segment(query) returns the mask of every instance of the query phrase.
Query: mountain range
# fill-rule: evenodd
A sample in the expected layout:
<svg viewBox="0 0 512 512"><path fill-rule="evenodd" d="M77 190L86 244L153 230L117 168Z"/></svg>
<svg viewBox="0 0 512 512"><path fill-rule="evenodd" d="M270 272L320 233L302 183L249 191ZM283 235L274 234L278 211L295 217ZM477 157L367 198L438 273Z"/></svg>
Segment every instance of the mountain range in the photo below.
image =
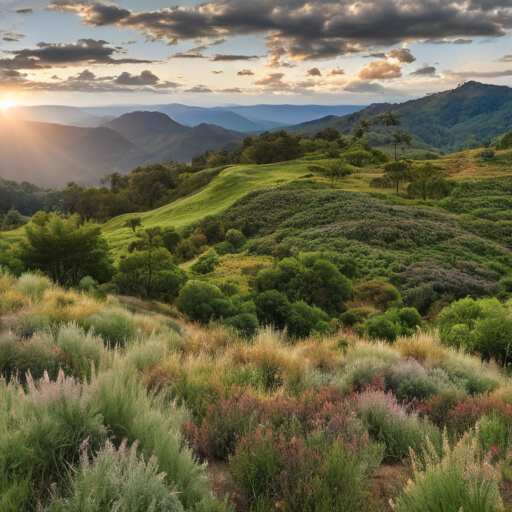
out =
<svg viewBox="0 0 512 512"><path fill-rule="evenodd" d="M464 148L464 144L487 142L509 131L512 123L512 88L505 86L488 85L473 81L465 83L454 89L426 96L418 99L396 104L382 103L372 105L355 113L339 117L333 115L314 121L287 128L290 133L312 135L328 127L334 127L348 136L359 121L391 110L400 121L401 125L413 134L417 146L449 152Z"/></svg>
<svg viewBox="0 0 512 512"><path fill-rule="evenodd" d="M60 187L71 181L87 184L98 184L101 177L112 172L127 173L138 166L162 161L171 158L188 163L195 155L210 149L225 148L232 149L244 138L243 134L226 130L220 127L204 124L193 128L181 126L164 114L153 112L134 112L123 116L100 127L88 128L21 120L16 116L0 115L0 177L18 182L27 181L46 187Z"/></svg>

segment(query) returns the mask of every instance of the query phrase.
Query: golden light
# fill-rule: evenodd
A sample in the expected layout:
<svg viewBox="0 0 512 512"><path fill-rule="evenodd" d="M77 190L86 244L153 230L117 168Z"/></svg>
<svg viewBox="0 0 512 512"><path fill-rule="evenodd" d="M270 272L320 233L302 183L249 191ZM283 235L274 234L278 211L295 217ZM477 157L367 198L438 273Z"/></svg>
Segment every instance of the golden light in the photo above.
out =
<svg viewBox="0 0 512 512"><path fill-rule="evenodd" d="M0 108L3 109L8 109L11 107L12 107L16 106L16 102L15 102L11 100L0 100Z"/></svg>

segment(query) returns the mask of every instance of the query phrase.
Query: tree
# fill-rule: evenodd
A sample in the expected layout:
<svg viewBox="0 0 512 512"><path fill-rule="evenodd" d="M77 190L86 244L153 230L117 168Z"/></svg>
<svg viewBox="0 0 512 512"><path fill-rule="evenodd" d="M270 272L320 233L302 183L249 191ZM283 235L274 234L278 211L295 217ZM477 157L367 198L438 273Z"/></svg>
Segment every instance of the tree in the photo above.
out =
<svg viewBox="0 0 512 512"><path fill-rule="evenodd" d="M428 182L439 175L439 171L429 162L419 167L413 171L413 181L417 181L421 187L422 195L423 200L425 201L427 196L427 186Z"/></svg>
<svg viewBox="0 0 512 512"><path fill-rule="evenodd" d="M387 127L398 126L401 124L400 123L396 116L390 111L384 115L383 124Z"/></svg>
<svg viewBox="0 0 512 512"><path fill-rule="evenodd" d="M407 130L400 128L395 131L392 135L392 140L394 147L394 153L395 161L398 161L397 150L398 146L403 144L410 145L412 144L413 138L411 134Z"/></svg>
<svg viewBox="0 0 512 512"><path fill-rule="evenodd" d="M403 160L388 163L384 167L385 174L385 178L392 182L396 188L396 192L398 196L399 190L399 185L401 181L405 181L409 178L410 172L410 166L408 162Z"/></svg>
<svg viewBox="0 0 512 512"><path fill-rule="evenodd" d="M141 227L142 225L142 220L140 216L134 216L129 218L123 223L123 227L131 229L135 235L137 227Z"/></svg>
<svg viewBox="0 0 512 512"><path fill-rule="evenodd" d="M362 139L366 133L370 132L371 125L370 121L367 119L361 119L356 125L353 132L353 135L355 139Z"/></svg>
<svg viewBox="0 0 512 512"><path fill-rule="evenodd" d="M53 280L61 285L77 286L83 277L90 276L100 283L108 281L115 272L110 257L107 243L102 236L101 229L98 225L87 223L80 225L80 217L76 215L66 219L51 212L45 220L39 217L39 224L29 223L26 227L26 238L20 242L20 258L29 270L40 270L49 274Z"/></svg>
<svg viewBox="0 0 512 512"><path fill-rule="evenodd" d="M341 133L336 129L332 127L328 127L323 130L317 133L314 138L317 139L321 139L330 142L334 142L340 139L341 139Z"/></svg>
<svg viewBox="0 0 512 512"><path fill-rule="evenodd" d="M327 165L325 169L324 174L331 179L331 185L333 185L335 180L352 174L351 166L340 160L331 160Z"/></svg>

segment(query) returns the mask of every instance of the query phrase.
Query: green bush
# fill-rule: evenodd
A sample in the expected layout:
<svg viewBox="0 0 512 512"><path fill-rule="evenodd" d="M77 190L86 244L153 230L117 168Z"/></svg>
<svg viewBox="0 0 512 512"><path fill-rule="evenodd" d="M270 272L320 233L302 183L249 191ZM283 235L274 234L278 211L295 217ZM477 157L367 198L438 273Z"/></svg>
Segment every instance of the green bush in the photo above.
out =
<svg viewBox="0 0 512 512"><path fill-rule="evenodd" d="M126 441L122 443L118 450L108 441L106 446L101 450L90 460L88 455L85 451L81 457L81 462L73 480L71 490L71 498L64 500L56 500L47 508L47 512L110 512L114 510L121 510L125 512L180 512L184 510L175 492L165 483L165 474L159 473L158 462L155 456L150 457L146 462L143 456L137 454L137 442L127 449Z"/></svg>
<svg viewBox="0 0 512 512"><path fill-rule="evenodd" d="M242 313L231 317L224 321L224 324L234 329L245 336L249 338L253 336L256 332L259 326L258 319L256 315L248 313Z"/></svg>
<svg viewBox="0 0 512 512"><path fill-rule="evenodd" d="M89 292L95 289L98 285L97 281L93 279L93 278L89 276L85 276L79 283L78 288L80 291Z"/></svg>
<svg viewBox="0 0 512 512"><path fill-rule="evenodd" d="M256 296L254 301L257 309L257 315L260 322L265 325L273 325L279 329L284 329L290 314L291 306L286 296L276 290L270 290L259 294Z"/></svg>
<svg viewBox="0 0 512 512"><path fill-rule="evenodd" d="M380 316L373 317L365 321L363 325L365 330L371 338L378 339L386 340L391 342L395 341L399 333L399 329L396 324L391 321L386 315L382 315Z"/></svg>
<svg viewBox="0 0 512 512"><path fill-rule="evenodd" d="M230 229L226 234L226 242L236 249L241 249L245 244L247 240L243 233L241 231L234 229Z"/></svg>
<svg viewBox="0 0 512 512"><path fill-rule="evenodd" d="M302 301L291 304L290 311L286 323L288 330L291 335L300 338L308 337L312 332L323 333L327 332L329 328L329 317L325 312L318 308L310 306Z"/></svg>
<svg viewBox="0 0 512 512"><path fill-rule="evenodd" d="M227 318L232 314L232 304L220 290L216 286L199 281L189 281L182 289L178 297L176 304L179 310L193 320L206 323L212 319Z"/></svg>
<svg viewBox="0 0 512 512"><path fill-rule="evenodd" d="M214 270L220 263L219 256L215 250L215 249L211 249L199 257L197 261L191 266L191 270L199 274L208 274L214 271Z"/></svg>
<svg viewBox="0 0 512 512"><path fill-rule="evenodd" d="M501 304L496 298L475 300L469 297L453 303L439 314L438 321L441 341L450 345L463 346L475 353L479 353L484 360L494 359L505 366L512 358L511 346L512 332L512 314L508 306Z"/></svg>

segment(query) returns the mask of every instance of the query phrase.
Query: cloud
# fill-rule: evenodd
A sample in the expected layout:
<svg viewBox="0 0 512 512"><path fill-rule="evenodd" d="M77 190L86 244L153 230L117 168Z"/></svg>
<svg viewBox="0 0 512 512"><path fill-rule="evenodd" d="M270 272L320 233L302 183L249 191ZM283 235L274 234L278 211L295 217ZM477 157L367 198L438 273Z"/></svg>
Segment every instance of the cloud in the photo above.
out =
<svg viewBox="0 0 512 512"><path fill-rule="evenodd" d="M43 69L55 67L65 67L98 64L115 65L128 64L151 63L151 61L127 58L114 59L113 55L120 51L115 48L106 47L107 42L102 40L84 39L80 39L76 43L50 44L42 42L36 45L36 48L26 48L22 50L10 52L16 56L9 58L0 59L0 68L20 70L25 69Z"/></svg>
<svg viewBox="0 0 512 512"><path fill-rule="evenodd" d="M234 55L214 55L211 60L215 62L238 61L248 61L257 60L261 57L256 56Z"/></svg>
<svg viewBox="0 0 512 512"><path fill-rule="evenodd" d="M222 71L212 71L212 73L216 75L221 74L224 72Z"/></svg>
<svg viewBox="0 0 512 512"><path fill-rule="evenodd" d="M512 68L507 70L485 71L471 71L473 70L466 71L444 70L442 74L451 79L456 80L466 80L488 78L496 78L503 77L512 76Z"/></svg>
<svg viewBox="0 0 512 512"><path fill-rule="evenodd" d="M268 75L264 78L253 82L254 85L263 85L261 86L275 85L282 84L282 80L286 74L282 73L273 73Z"/></svg>
<svg viewBox="0 0 512 512"><path fill-rule="evenodd" d="M494 62L506 63L511 62L512 62L512 54L509 54L495 60Z"/></svg>
<svg viewBox="0 0 512 512"><path fill-rule="evenodd" d="M18 9L11 12L22 15L27 14L32 14L35 12L33 8L21 8L23 9Z"/></svg>
<svg viewBox="0 0 512 512"><path fill-rule="evenodd" d="M293 60L319 60L366 51L378 45L390 47L396 44L418 41L455 41L478 37L489 38L503 36L512 26L512 5L510 0L378 0L367 0L357 3L345 0L215 0L192 7L182 6L151 11L131 11L105 2L89 0L54 0L46 9L78 15L85 25L96 26L113 25L121 29L138 31L149 39L174 44L178 41L248 35L271 35L279 38L289 58Z"/></svg>
<svg viewBox="0 0 512 512"><path fill-rule="evenodd" d="M168 58L174 59L172 58L198 59L202 59L206 58L206 56L200 53L177 53Z"/></svg>
<svg viewBox="0 0 512 512"><path fill-rule="evenodd" d="M240 76L253 76L254 74L254 72L250 70L246 69L243 70L238 72L237 75Z"/></svg>
<svg viewBox="0 0 512 512"><path fill-rule="evenodd" d="M425 66L421 68L420 68L415 71L410 73L410 75L417 76L432 76L436 74L436 68L432 66Z"/></svg>
<svg viewBox="0 0 512 512"><path fill-rule="evenodd" d="M212 93L213 91L209 88L203 85L198 85L184 91L186 93Z"/></svg>
<svg viewBox="0 0 512 512"><path fill-rule="evenodd" d="M379 52L375 53L370 53L366 55L363 55L363 58L370 58L385 59L386 57L386 53L382 52Z"/></svg>
<svg viewBox="0 0 512 512"><path fill-rule="evenodd" d="M462 45L468 45L472 43L474 39L470 39L458 38L459 39L451 40L442 39L440 40L428 40L423 43L427 43L441 45L447 44Z"/></svg>
<svg viewBox="0 0 512 512"><path fill-rule="evenodd" d="M237 88L227 88L229 89L224 89L219 92L223 93L236 94L244 92L241 89Z"/></svg>
<svg viewBox="0 0 512 512"><path fill-rule="evenodd" d="M387 58L395 59L404 64L414 62L416 59L412 54L410 50L406 48L400 48L398 49L394 49L387 53Z"/></svg>
<svg viewBox="0 0 512 512"><path fill-rule="evenodd" d="M154 85L158 83L160 79L149 70L144 70L146 71L142 71L140 75L133 75L127 72L124 72L116 78L116 83L122 85L134 86L143 85Z"/></svg>
<svg viewBox="0 0 512 512"><path fill-rule="evenodd" d="M186 51L192 53L197 52L204 51L210 48L218 45L223 44L227 41L225 38L221 38L211 42L209 43L199 45Z"/></svg>
<svg viewBox="0 0 512 512"><path fill-rule="evenodd" d="M341 69L338 67L339 68L335 68L326 76L342 76L346 74L345 71L346 70Z"/></svg>
<svg viewBox="0 0 512 512"><path fill-rule="evenodd" d="M314 67L316 68L309 69L307 72L307 76L316 77L321 77L322 75L321 71L318 68Z"/></svg>
<svg viewBox="0 0 512 512"><path fill-rule="evenodd" d="M51 78L52 82L29 80L27 75L14 70L0 70L0 90L14 88L19 91L42 92L40 91L61 92L100 93L105 92L128 93L136 92L155 93L168 93L181 85L175 83L161 80L150 71L146 70L139 75L133 75L127 72L123 72L118 76L107 76L99 77L89 70L85 69L79 73L64 80L55 75Z"/></svg>
<svg viewBox="0 0 512 512"><path fill-rule="evenodd" d="M386 60L384 61L373 61L368 65L363 67L356 75L358 79L362 81L381 80L386 80L398 78L402 77L401 64L399 63L393 63Z"/></svg>
<svg viewBox="0 0 512 512"><path fill-rule="evenodd" d="M386 88L381 85L377 83L370 83L356 80L351 82L346 86L344 88L345 91L357 93L362 93L381 94L387 92Z"/></svg>

